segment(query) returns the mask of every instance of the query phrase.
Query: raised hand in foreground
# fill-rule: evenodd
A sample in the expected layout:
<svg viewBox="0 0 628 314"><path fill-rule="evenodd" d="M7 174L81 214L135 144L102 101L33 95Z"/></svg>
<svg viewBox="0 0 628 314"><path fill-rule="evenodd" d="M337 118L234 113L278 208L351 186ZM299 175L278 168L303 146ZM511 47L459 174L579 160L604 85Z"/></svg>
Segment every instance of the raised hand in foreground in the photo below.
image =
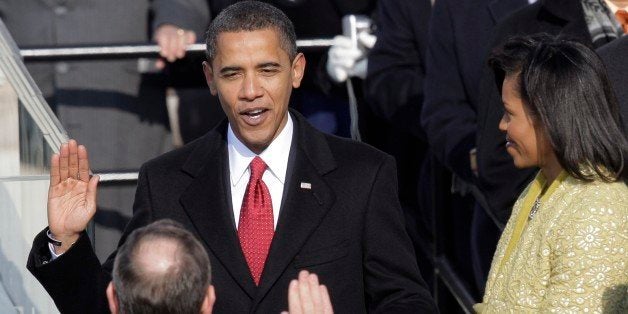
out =
<svg viewBox="0 0 628 314"><path fill-rule="evenodd" d="M288 296L289 308L289 312L282 312L282 314L333 314L333 310L329 294L327 289L324 285L320 285L316 274L310 274L307 270L302 270L299 274L298 279L292 280L289 286Z"/></svg>
<svg viewBox="0 0 628 314"><path fill-rule="evenodd" d="M96 212L96 192L99 176L90 176L88 156L86 148L82 145L78 145L75 140L71 140L67 143L62 144L59 154L55 154L51 157L50 182L47 207L48 223L52 238L62 242L61 246L55 246L55 254L61 254L68 250L73 243L78 239L80 234L85 228Z"/></svg>

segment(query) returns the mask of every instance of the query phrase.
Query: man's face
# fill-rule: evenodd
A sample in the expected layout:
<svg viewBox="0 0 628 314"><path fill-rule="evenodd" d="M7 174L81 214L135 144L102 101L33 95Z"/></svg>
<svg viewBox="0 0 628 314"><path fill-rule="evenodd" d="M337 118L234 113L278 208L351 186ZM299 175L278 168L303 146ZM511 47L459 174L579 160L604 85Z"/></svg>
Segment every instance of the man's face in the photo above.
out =
<svg viewBox="0 0 628 314"><path fill-rule="evenodd" d="M236 136L250 149L256 153L261 153L281 131L286 124L288 115L287 110L292 88L298 88L304 73L305 57L299 53L292 62L286 52L281 48L278 33L272 28L253 31L231 32L220 33L217 38L217 47L216 54L211 64L204 62L203 66L207 82L213 95L218 95L222 107Z"/></svg>

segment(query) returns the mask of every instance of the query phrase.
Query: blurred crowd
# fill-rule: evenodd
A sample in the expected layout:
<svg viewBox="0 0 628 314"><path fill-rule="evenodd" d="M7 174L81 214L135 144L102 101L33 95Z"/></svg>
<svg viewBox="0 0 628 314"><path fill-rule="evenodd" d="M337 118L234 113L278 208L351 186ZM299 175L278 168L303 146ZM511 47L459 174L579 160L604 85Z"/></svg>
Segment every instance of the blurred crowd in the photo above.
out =
<svg viewBox="0 0 628 314"><path fill-rule="evenodd" d="M596 49L607 67L610 81L618 98L623 122L628 118L628 35L628 0L268 0L291 18L299 39L333 39L330 48L303 48L307 62L304 82L293 92L290 106L302 113L319 130L340 136L357 138L396 157L399 186L399 197L424 280L434 285L435 258L446 256L476 301L481 299L497 243L515 202L539 169L517 169L506 149L506 137L497 127L504 113L496 76L486 62L490 51L512 36L545 33L569 38ZM27 63L29 71L70 136L89 147L93 172L137 171L143 162L204 134L225 117L217 98L209 93L201 68L205 55L186 53L187 44L204 43L205 31L214 16L237 0L91 0L3 0L0 4L0 16L20 48L67 46L100 46L154 42L161 47L160 59L80 60ZM102 261L116 246L118 238L130 216L135 186L129 184L103 185L100 190L96 226L96 252ZM166 103L174 97L179 106L169 112ZM173 141L172 132L176 132L181 141Z"/></svg>

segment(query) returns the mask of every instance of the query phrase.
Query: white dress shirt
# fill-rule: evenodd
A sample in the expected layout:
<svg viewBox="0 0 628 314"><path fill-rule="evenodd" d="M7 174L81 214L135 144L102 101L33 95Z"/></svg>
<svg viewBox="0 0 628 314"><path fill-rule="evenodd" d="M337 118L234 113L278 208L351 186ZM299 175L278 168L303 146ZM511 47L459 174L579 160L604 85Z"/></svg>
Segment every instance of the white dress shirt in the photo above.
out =
<svg viewBox="0 0 628 314"><path fill-rule="evenodd" d="M270 193L272 203L273 211L274 228L276 229L280 208L282 200L287 168L293 133L293 121L288 113L288 120L285 126L281 132L259 156L267 165L268 167L264 173L262 179L268 188ZM235 135L229 124L227 136L228 153L232 206L236 227L238 227L241 208L246 189L250 176L249 165L253 159L257 155L245 146Z"/></svg>

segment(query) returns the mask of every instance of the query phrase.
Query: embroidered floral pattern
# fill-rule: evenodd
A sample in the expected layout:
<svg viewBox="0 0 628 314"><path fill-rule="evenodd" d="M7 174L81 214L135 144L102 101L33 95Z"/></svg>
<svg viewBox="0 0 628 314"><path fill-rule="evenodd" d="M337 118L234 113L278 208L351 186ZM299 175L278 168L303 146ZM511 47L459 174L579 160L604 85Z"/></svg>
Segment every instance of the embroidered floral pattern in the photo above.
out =
<svg viewBox="0 0 628 314"><path fill-rule="evenodd" d="M522 201L530 188L526 189L514 206L512 215L500 239L493 261L483 302L475 308L484 313L553 312L560 313L628 313L628 267L628 188L624 182L608 183L597 182L585 183L568 176L539 209L534 219L529 221L509 259L504 261L501 269L497 269L502 262L507 245L513 234L516 217L522 209Z"/></svg>

